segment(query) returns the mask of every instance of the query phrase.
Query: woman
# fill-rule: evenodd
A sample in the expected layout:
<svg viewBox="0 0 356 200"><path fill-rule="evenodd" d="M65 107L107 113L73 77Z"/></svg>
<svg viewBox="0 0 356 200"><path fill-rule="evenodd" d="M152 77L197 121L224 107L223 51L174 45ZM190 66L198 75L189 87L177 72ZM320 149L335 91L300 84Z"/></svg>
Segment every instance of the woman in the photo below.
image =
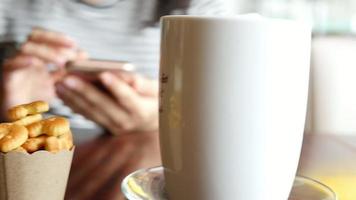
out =
<svg viewBox="0 0 356 200"><path fill-rule="evenodd" d="M57 95L73 110L98 123L115 135L135 131L149 131L158 129L158 92L157 83L159 47L159 17L168 14L225 14L227 11L222 0L113 0L59 0L3 0L0 4L0 40L5 41L13 41L22 42L16 54L6 60L3 65L1 100L2 116L4 117L5 110L12 105L40 99L51 101ZM101 90L80 78L72 75L63 77L58 81L55 74L48 72L48 66L62 67L69 61L80 59L87 59L88 57L115 60L127 60L136 65L138 69L137 74L114 74L107 72L98 75L99 79L110 94Z"/></svg>

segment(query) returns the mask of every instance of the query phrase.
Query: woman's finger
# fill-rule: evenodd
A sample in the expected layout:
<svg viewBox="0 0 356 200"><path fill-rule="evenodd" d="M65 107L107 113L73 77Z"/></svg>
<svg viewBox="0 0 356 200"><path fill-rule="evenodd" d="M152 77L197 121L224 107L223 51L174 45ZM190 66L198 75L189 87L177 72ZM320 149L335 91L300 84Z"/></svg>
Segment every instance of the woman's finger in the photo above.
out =
<svg viewBox="0 0 356 200"><path fill-rule="evenodd" d="M65 64L66 60L67 61L65 57L59 54L55 49L43 44L36 43L32 42L27 42L23 45L22 45L20 49L21 53L30 56L37 57L45 61L45 62L54 63L61 66Z"/></svg>
<svg viewBox="0 0 356 200"><path fill-rule="evenodd" d="M138 74L132 73L115 73L116 76L127 83L132 87L140 94L146 96L158 96L158 81L156 80L147 78L142 76Z"/></svg>
<svg viewBox="0 0 356 200"><path fill-rule="evenodd" d="M78 51L73 49L65 48L58 48L54 50L56 51L56 53L62 57L64 57L67 61L76 60L78 57Z"/></svg>
<svg viewBox="0 0 356 200"><path fill-rule="evenodd" d="M44 63L39 59L35 57L27 55L21 54L12 58L5 60L4 65L3 63L4 70L13 70L25 67L33 66L36 67L40 67L44 66Z"/></svg>
<svg viewBox="0 0 356 200"><path fill-rule="evenodd" d="M65 103L67 105L73 109L74 111L79 113L90 119L95 121L105 127L110 126L110 120L107 119L106 116L101 113L101 111L91 105L87 100L82 98L81 96L74 92L68 89L62 84L56 84L56 91L58 95Z"/></svg>
<svg viewBox="0 0 356 200"><path fill-rule="evenodd" d="M64 83L66 87L72 90L83 99L90 103L92 107L98 108L102 115L106 115L112 121L110 122L114 124L125 129L130 127L132 122L129 119L128 113L121 109L117 103L110 97L101 91L100 91L92 85L85 82L73 76L69 76L64 79L63 83Z"/></svg>
<svg viewBox="0 0 356 200"><path fill-rule="evenodd" d="M38 43L50 44L51 45L60 47L75 48L77 45L75 41L73 39L66 35L62 33L50 31L38 28L34 28L29 36L28 40Z"/></svg>
<svg viewBox="0 0 356 200"><path fill-rule="evenodd" d="M85 51L80 49L78 50L77 51L77 55L76 59L79 60L84 60L89 59L89 54Z"/></svg>
<svg viewBox="0 0 356 200"><path fill-rule="evenodd" d="M105 72L99 75L101 76L99 77L101 81L104 85L114 96L119 102L122 105L128 110L131 111L135 111L137 107L139 104L138 99L139 97L135 90L126 83L118 78L114 75L108 72Z"/></svg>
<svg viewBox="0 0 356 200"><path fill-rule="evenodd" d="M134 83L134 86L139 93L145 96L157 97L158 95L158 81L156 80L145 78L141 76L137 76Z"/></svg>

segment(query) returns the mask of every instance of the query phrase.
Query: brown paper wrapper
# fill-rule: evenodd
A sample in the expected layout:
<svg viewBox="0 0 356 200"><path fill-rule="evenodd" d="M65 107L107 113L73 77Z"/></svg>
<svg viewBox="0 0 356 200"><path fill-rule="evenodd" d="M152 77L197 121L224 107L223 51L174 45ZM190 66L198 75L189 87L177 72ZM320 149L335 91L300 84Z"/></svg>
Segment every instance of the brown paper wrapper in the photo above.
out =
<svg viewBox="0 0 356 200"><path fill-rule="evenodd" d="M0 200L63 200L72 160L74 148L70 151L61 151L57 153L51 153L47 151L40 151L30 154L18 152L12 152L4 154L0 152Z"/></svg>

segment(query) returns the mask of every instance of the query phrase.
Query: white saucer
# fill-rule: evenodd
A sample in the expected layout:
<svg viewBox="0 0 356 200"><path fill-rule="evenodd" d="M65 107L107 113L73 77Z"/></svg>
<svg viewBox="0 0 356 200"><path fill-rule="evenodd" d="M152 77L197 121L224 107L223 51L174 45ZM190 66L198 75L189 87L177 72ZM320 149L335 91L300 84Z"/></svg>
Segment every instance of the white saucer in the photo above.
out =
<svg viewBox="0 0 356 200"><path fill-rule="evenodd" d="M156 168L142 169L132 173L125 178L122 183L121 189L125 196L129 200L168 200L165 194L164 186L165 184L163 172L163 167L154 167ZM294 184L290 196L288 200L337 200L335 193L327 186L315 180L306 177L298 176L295 179Z"/></svg>

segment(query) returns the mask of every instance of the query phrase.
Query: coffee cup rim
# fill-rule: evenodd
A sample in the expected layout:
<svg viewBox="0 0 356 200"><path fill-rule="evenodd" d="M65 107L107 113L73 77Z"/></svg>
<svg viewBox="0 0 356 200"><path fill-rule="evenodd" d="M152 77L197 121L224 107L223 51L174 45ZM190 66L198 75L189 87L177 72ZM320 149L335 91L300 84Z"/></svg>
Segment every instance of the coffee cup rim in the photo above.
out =
<svg viewBox="0 0 356 200"><path fill-rule="evenodd" d="M266 23L267 22L274 23L291 24L300 26L304 27L308 29L311 29L311 25L303 21L296 19L290 19L278 18L268 17L261 15L257 13L247 13L249 14L235 15L166 15L161 17L161 22L174 20L191 21L234 21L249 22L249 21Z"/></svg>

